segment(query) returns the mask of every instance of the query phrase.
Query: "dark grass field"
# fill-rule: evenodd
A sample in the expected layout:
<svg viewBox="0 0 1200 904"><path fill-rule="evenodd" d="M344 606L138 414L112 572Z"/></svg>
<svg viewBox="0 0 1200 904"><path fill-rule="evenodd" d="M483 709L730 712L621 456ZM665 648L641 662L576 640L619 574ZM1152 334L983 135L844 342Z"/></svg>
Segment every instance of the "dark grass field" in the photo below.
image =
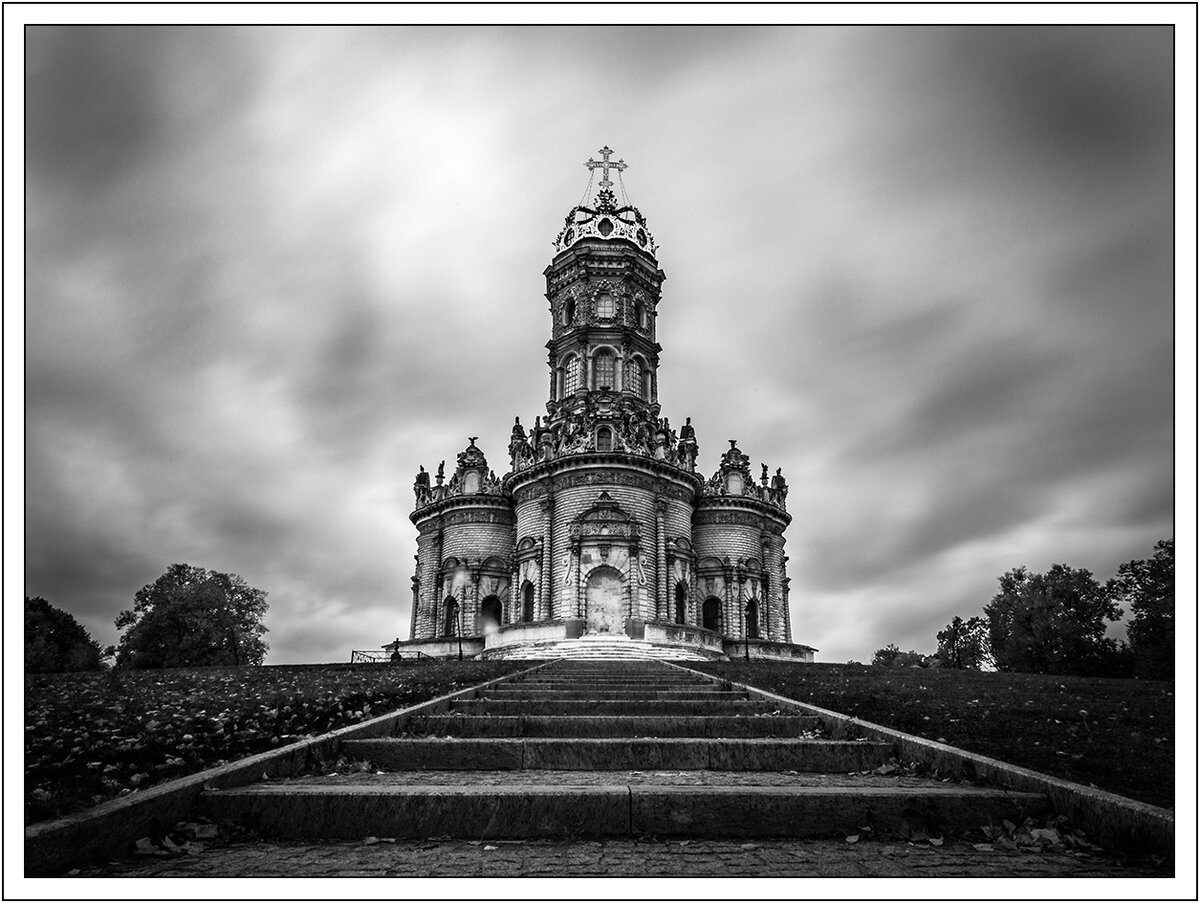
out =
<svg viewBox="0 0 1200 904"><path fill-rule="evenodd" d="M514 662L407 662L391 664L234 667L30 675L25 676L25 822L46 820L225 762L292 743L308 734L319 734L528 667Z"/></svg>
<svg viewBox="0 0 1200 904"><path fill-rule="evenodd" d="M932 669L890 669L859 665L813 663L734 662L699 663L703 671L902 731L1167 808L1174 806L1174 684L1168 682Z"/></svg>

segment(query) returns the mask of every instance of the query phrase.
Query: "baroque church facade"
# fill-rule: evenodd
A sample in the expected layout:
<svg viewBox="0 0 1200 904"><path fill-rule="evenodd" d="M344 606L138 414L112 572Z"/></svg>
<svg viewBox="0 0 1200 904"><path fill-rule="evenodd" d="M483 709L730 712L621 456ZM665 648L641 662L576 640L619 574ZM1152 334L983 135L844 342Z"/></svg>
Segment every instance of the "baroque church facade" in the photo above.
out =
<svg viewBox="0 0 1200 904"><path fill-rule="evenodd" d="M744 657L812 660L814 649L792 642L784 532L791 519L786 507L788 487L780 469L755 475L749 459L732 440L709 478L696 471L699 444L690 417L676 429L663 414L659 400L656 325L665 277L645 218L636 207L618 201L609 175L627 167L607 147L585 165L603 174L596 195L570 211L554 243L556 252L544 274L552 324L548 343L549 390L545 416L512 426L506 468L499 478L473 436L448 476L443 462L432 476L422 465L416 477L413 521L419 531L409 640L384 645L393 652L519 658L596 655L702 658Z"/></svg>

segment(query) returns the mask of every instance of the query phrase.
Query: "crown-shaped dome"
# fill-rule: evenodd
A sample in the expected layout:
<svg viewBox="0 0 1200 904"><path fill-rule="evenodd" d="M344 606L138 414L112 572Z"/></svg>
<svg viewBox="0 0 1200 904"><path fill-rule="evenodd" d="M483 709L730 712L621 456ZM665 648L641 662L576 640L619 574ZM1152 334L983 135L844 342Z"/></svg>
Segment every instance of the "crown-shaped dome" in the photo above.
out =
<svg viewBox="0 0 1200 904"><path fill-rule="evenodd" d="M600 150L601 162L591 159L584 165L591 171L601 169L603 173L599 190L590 204L586 202L573 208L567 216L563 227L554 242L556 252L561 252L584 238L628 241L652 255L656 255L657 247L644 217L636 207L618 202L609 179L609 171L615 169L618 174L628 167L623 160L610 161L612 150L606 146Z"/></svg>

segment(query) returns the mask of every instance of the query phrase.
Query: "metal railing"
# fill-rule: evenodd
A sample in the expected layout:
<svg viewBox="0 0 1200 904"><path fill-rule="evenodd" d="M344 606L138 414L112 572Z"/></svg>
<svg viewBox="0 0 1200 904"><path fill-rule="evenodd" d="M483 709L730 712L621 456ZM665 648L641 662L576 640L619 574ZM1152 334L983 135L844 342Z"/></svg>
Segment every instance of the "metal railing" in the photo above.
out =
<svg viewBox="0 0 1200 904"><path fill-rule="evenodd" d="M421 651L402 654L398 652L390 653L386 651L368 650L352 650L350 663L367 663L401 661L408 659L415 660L436 658Z"/></svg>

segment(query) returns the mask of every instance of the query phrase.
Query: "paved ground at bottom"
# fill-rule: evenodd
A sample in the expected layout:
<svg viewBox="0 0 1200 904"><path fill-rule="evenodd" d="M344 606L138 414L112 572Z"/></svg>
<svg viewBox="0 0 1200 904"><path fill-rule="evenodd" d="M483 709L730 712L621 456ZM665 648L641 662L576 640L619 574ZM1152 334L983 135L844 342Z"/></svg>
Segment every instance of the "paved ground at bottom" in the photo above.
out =
<svg viewBox="0 0 1200 904"><path fill-rule="evenodd" d="M613 839L601 841L536 840L521 842L434 841L295 843L248 842L216 845L196 854L169 858L144 856L75 873L81 877L209 877L549 877L562 876L653 877L702 876L777 878L798 877L1052 877L1075 878L1162 876L1162 871L1077 852L981 851L966 843L948 841L938 848L924 843L828 840L762 840L758 841Z"/></svg>

